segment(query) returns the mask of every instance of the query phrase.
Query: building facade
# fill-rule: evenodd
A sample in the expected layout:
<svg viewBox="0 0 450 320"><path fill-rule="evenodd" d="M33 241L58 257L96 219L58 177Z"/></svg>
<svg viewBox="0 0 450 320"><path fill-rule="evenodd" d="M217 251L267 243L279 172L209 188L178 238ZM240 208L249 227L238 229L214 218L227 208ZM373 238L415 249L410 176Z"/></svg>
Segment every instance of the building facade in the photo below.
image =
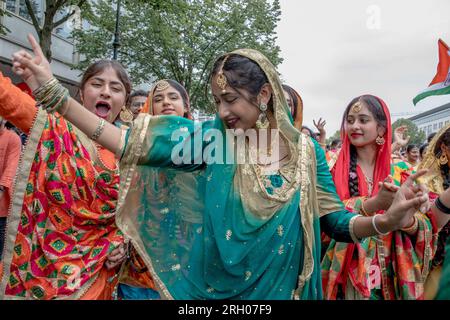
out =
<svg viewBox="0 0 450 320"><path fill-rule="evenodd" d="M10 17L5 16L0 18L0 23L10 30L6 35L0 35L0 71L5 75L11 78L13 83L17 84L21 82L20 78L13 74L11 67L11 57L14 52L23 49L32 50L27 40L27 36L30 32L37 39L37 34L29 16L24 0L2 0L0 3L11 15ZM52 42L52 59L51 66L55 76L69 89L72 96L76 96L81 77L81 72L70 67L79 62L79 57L75 50L74 44L70 37L74 21L80 21L79 14L54 30L53 29ZM43 20L45 4L45 0L33 0L34 11L39 21ZM61 18L67 11L58 13Z"/></svg>
<svg viewBox="0 0 450 320"><path fill-rule="evenodd" d="M443 105L419 114L409 118L412 122L416 124L421 131L425 132L426 136L437 131L450 122L450 103L448 103Z"/></svg>

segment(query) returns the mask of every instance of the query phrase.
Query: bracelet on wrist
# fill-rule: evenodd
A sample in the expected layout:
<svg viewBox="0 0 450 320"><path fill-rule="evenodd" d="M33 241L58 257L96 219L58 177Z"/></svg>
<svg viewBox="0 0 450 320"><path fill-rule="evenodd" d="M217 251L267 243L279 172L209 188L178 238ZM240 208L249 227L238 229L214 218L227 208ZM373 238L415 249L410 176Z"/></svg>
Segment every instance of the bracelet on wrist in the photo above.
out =
<svg viewBox="0 0 450 320"><path fill-rule="evenodd" d="M52 113L59 110L67 101L69 97L69 93L68 89L61 85L61 83L55 78L53 77L47 81L47 82L37 89L33 91L37 104L41 106L45 110L49 113Z"/></svg>
<svg viewBox="0 0 450 320"><path fill-rule="evenodd" d="M439 197L435 200L435 204L437 208L437 209L446 214L450 214L450 208L444 205L440 199L440 197Z"/></svg>
<svg viewBox="0 0 450 320"><path fill-rule="evenodd" d="M418 228L418 220L416 216L413 216L414 221L413 222L411 226L403 228L400 230L406 232L411 234L416 232Z"/></svg>
<svg viewBox="0 0 450 320"><path fill-rule="evenodd" d="M367 200L367 197L366 199L362 201L360 209L360 213L362 213L362 215L367 216L371 216L371 214L365 209L364 204Z"/></svg>
<svg viewBox="0 0 450 320"><path fill-rule="evenodd" d="M375 214L374 216L373 214L372 221L372 225L374 229L377 233L379 235L385 236L389 234L389 232L384 233L380 231L376 225L376 217L380 215L379 214Z"/></svg>

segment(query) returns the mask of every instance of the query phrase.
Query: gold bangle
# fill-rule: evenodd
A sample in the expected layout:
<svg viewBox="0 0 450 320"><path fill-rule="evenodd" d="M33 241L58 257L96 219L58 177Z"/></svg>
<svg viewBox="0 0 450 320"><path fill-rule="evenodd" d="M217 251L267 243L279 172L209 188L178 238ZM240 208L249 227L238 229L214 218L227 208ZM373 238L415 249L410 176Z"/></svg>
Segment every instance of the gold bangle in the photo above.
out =
<svg viewBox="0 0 450 320"><path fill-rule="evenodd" d="M95 141L99 138L103 131L105 126L105 120L103 119L101 119L96 129L92 135L91 138L91 140Z"/></svg>
<svg viewBox="0 0 450 320"><path fill-rule="evenodd" d="M413 216L414 221L412 225L408 227L403 228L400 230L411 234L416 232L418 228L418 220L416 216Z"/></svg>
<svg viewBox="0 0 450 320"><path fill-rule="evenodd" d="M370 214L365 210L364 206L364 202L367 201L367 198L365 199L361 202L360 211L364 216L370 216Z"/></svg>
<svg viewBox="0 0 450 320"><path fill-rule="evenodd" d="M58 114L63 117L66 115L70 107L69 103L67 102L69 101L64 101L66 102L62 105L61 106L58 110ZM65 107L65 108L62 107L66 106Z"/></svg>

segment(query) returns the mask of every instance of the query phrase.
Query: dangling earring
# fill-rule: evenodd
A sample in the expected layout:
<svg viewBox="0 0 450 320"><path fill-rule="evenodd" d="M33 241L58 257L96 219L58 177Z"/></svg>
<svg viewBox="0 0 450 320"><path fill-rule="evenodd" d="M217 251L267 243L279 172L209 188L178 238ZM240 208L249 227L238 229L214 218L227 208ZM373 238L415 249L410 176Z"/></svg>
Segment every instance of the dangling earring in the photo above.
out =
<svg viewBox="0 0 450 320"><path fill-rule="evenodd" d="M122 122L126 123L130 123L132 122L134 117L133 116L132 112L127 108L124 106L122 106L121 113L120 111L119 117Z"/></svg>
<svg viewBox="0 0 450 320"><path fill-rule="evenodd" d="M267 106L266 104L262 103L261 103L259 107L259 108L261 112L256 123L256 127L259 129L265 129L269 128L270 123L269 122L266 114Z"/></svg>
<svg viewBox="0 0 450 320"><path fill-rule="evenodd" d="M382 145L386 144L385 143L385 141L384 137L380 136L379 135L376 139L376 143L381 146Z"/></svg>
<svg viewBox="0 0 450 320"><path fill-rule="evenodd" d="M440 165L444 165L448 163L448 159L445 153L442 152L441 156L439 158L439 163Z"/></svg>

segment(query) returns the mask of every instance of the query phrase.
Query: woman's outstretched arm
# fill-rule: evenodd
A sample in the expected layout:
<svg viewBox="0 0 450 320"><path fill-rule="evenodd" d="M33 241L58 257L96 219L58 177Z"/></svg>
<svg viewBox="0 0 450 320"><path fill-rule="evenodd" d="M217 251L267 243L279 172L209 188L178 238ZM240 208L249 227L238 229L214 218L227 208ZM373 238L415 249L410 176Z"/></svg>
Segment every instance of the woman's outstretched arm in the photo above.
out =
<svg viewBox="0 0 450 320"><path fill-rule="evenodd" d="M118 128L95 115L86 109L74 99L68 96L66 102L58 106L57 111L62 115L70 122L77 127L89 137L94 138L98 143L116 154L121 150L121 137L122 131ZM23 79L34 92L52 80L53 76L49 63L45 57L39 45L32 35L28 35L28 39L33 49L34 57L26 51L22 50L13 54L13 71L23 78ZM63 98L62 96L55 96L54 99ZM58 82L54 88L61 86ZM52 92L58 92L58 90L52 90Z"/></svg>

